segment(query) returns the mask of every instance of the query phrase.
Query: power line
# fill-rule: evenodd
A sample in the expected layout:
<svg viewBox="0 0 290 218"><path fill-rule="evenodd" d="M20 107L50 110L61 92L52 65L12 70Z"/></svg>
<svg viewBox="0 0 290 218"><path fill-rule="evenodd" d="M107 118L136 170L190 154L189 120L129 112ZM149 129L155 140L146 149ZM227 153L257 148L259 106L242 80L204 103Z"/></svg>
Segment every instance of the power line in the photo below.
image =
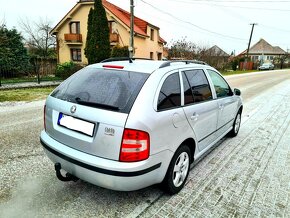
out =
<svg viewBox="0 0 290 218"><path fill-rule="evenodd" d="M289 32L290 34L290 30L281 29L276 27L269 26L267 25L259 24L259 26L261 26L265 27L269 29L273 29L281 32Z"/></svg>
<svg viewBox="0 0 290 218"><path fill-rule="evenodd" d="M242 16L236 12L235 13L231 13L233 12L229 10L226 12L230 14L234 17L241 19L242 21L249 22L249 20L245 18L247 17ZM269 29L273 29L281 32L290 32L289 28L288 30L275 27L261 24L258 25L264 27L265 27ZM220 8L225 7L224 5L214 4L210 4L210 6L220 7L222 7ZM184 2L186 1L180 0L173 0L176 2ZM201 3L195 3L191 2L194 4L203 4ZM204 3L204 4L209 5L208 3ZM290 1L286 1L289 2L290 4ZM199 1L201 0L196 0ZM191 0L187 0L189 1ZM189 3L188 1L187 3Z"/></svg>
<svg viewBox="0 0 290 218"><path fill-rule="evenodd" d="M217 7L236 8L240 8L237 6L228 6L217 4L210 4L207 2L229 2L233 3L233 1L220 0L222 1L208 0L172 0L175 2L182 2L190 4L201 4L213 6ZM260 24L258 25L269 29L273 29L282 32L290 32L290 30L283 29L266 25ZM230 13L232 16L241 19L246 22L248 22L248 20L244 17L240 16L242 15L236 16L238 15L236 11L235 13ZM271 1L234 1L235 2L273 2ZM285 9L276 9L279 10L287 11L289 12L290 10ZM274 1L277 2L285 2L290 3L290 1ZM253 9L263 10L264 9L258 8L250 8ZM208 1L204 3L200 3L198 2L203 2L206 1ZM228 11L227 13L231 12L232 11ZM266 10L269 10L267 9L263 8ZM271 10L273 9L268 9Z"/></svg>
<svg viewBox="0 0 290 218"><path fill-rule="evenodd" d="M191 22L184 20L181 19L173 15L172 14L162 10L160 8L156 7L153 5L143 0L139 0L142 2L147 5L148 5L156 10L173 18L181 22L188 24L206 32L217 35L227 38L229 38L237 40L246 41L246 39L244 39L232 36L226 35L213 31L206 29L195 24Z"/></svg>
<svg viewBox="0 0 290 218"><path fill-rule="evenodd" d="M190 4L201 4L212 5L221 7L236 8L244 9L257 10L273 11L288 12L290 11L290 9L286 9L270 8L251 7L243 6L236 6L217 4L213 4L209 2L219 3L220 2L240 3L242 2L232 1L211 1L207 0L201 1L200 0L196 1L190 1L180 0L176 0L173 2L178 2ZM268 1L273 3L275 2L273 1ZM261 1L257 1L255 2L260 2L261 4ZM290 3L290 1L286 1L289 3ZM255 1L250 1L253 2Z"/></svg>
<svg viewBox="0 0 290 218"><path fill-rule="evenodd" d="M241 0L237 1L229 0L187 0L187 2L221 2L238 3L290 3L290 1L288 0L279 0L275 1L267 0ZM172 0L174 1L176 0Z"/></svg>

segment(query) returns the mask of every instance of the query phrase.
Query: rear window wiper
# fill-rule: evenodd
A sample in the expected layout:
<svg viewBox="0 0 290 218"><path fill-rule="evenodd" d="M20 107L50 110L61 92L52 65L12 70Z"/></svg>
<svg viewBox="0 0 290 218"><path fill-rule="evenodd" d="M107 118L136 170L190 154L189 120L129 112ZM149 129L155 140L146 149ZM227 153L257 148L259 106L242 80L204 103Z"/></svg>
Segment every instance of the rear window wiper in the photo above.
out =
<svg viewBox="0 0 290 218"><path fill-rule="evenodd" d="M97 108L102 108L112 110L119 111L120 108L116 106L108 105L100 103L93 102L81 100L78 96L76 99L75 97L75 99L77 103L82 105L91 106Z"/></svg>

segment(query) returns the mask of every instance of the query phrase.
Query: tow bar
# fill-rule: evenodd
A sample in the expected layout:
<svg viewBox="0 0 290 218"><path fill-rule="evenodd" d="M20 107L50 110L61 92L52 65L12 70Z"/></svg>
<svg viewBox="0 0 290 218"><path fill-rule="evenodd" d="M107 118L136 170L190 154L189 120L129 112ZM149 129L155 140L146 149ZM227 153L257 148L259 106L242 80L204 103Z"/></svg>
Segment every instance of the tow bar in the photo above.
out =
<svg viewBox="0 0 290 218"><path fill-rule="evenodd" d="M67 172L65 176L62 175L60 169L61 171L61 164L59 163L55 163L55 169L57 178L62 181L73 181L75 182L79 180L80 179Z"/></svg>

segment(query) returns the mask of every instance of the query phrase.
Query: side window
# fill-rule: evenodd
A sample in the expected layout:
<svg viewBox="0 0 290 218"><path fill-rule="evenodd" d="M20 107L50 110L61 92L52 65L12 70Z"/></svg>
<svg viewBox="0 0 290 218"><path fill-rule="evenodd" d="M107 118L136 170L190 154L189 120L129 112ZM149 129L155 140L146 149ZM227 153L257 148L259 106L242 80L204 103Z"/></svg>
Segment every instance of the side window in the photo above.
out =
<svg viewBox="0 0 290 218"><path fill-rule="evenodd" d="M166 78L162 86L159 94L157 106L157 110L163 110L173 108L180 106L181 106L181 99L180 82L178 73L173 73L175 74L172 74Z"/></svg>
<svg viewBox="0 0 290 218"><path fill-rule="evenodd" d="M208 81L203 70L198 69L196 70L191 70L183 72L183 77L184 83L185 83L185 79L188 83L184 85L184 92L185 90L184 96L185 100L185 104L196 103L212 99L212 95ZM190 94L192 99L191 101L190 96Z"/></svg>
<svg viewBox="0 0 290 218"><path fill-rule="evenodd" d="M221 77L218 73L212 70L207 70L209 74L214 85L215 90L218 98L221 97L223 97L232 96L233 94L228 84L225 80L225 79Z"/></svg>

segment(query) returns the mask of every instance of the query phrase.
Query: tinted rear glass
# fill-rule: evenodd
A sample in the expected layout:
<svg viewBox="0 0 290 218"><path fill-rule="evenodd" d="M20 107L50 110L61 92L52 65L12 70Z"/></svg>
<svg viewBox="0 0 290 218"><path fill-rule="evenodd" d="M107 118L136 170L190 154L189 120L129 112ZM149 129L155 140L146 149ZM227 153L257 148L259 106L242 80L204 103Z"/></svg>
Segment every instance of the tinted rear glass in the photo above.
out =
<svg viewBox="0 0 290 218"><path fill-rule="evenodd" d="M173 73L175 74L172 74L166 78L162 86L159 94L158 101L157 109L160 111L160 110L164 110L174 108L181 106L181 94L180 85L179 74L177 73Z"/></svg>
<svg viewBox="0 0 290 218"><path fill-rule="evenodd" d="M125 113L129 112L139 92L149 75L141 73L124 71L120 71L108 69L84 68L63 82L60 86L55 89L51 95L52 96L59 99L71 102L84 104L84 102L93 107L110 109ZM103 106L110 106L107 108Z"/></svg>

